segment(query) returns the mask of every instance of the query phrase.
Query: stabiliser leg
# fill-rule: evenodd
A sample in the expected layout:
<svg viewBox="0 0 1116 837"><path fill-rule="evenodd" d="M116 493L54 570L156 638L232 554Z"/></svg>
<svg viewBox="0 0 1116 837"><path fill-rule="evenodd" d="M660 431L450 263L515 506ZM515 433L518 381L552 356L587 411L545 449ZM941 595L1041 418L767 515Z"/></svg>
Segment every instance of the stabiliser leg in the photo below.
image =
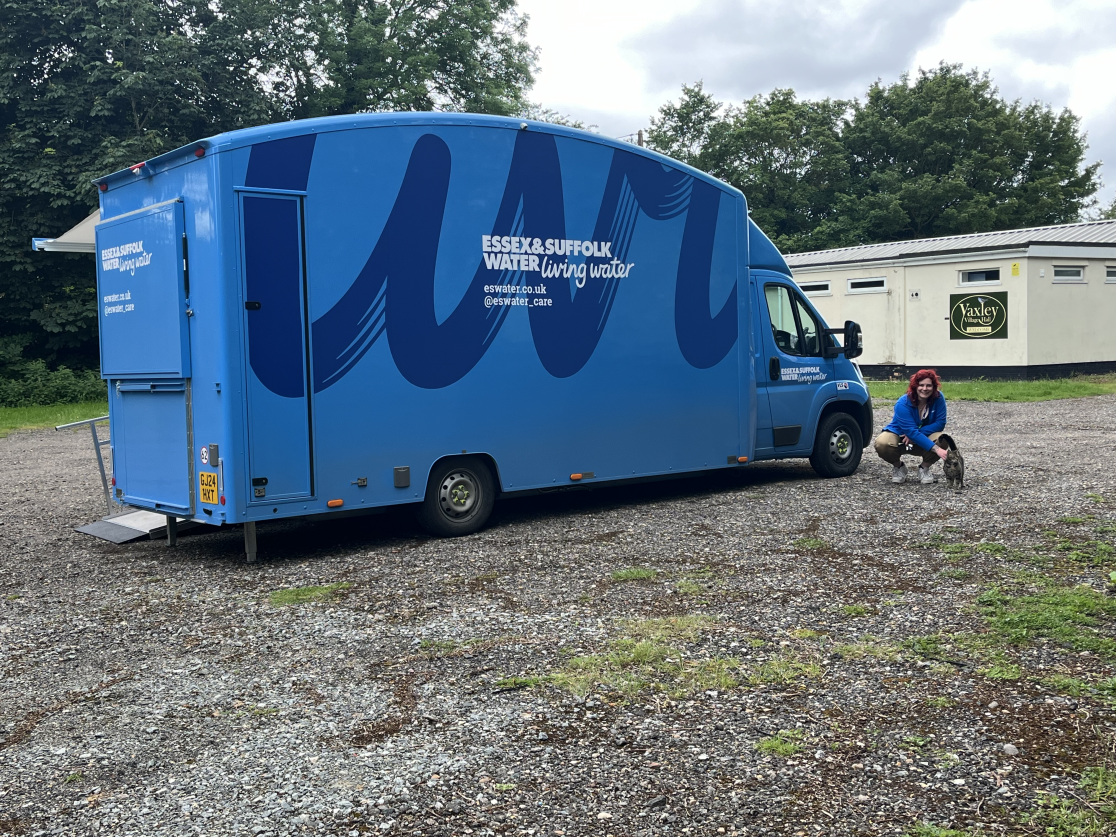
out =
<svg viewBox="0 0 1116 837"><path fill-rule="evenodd" d="M173 547L176 545L177 533L177 518L168 514L166 517L167 521L167 547Z"/></svg>
<svg viewBox="0 0 1116 837"><path fill-rule="evenodd" d="M248 563L254 563L257 557L256 526L256 522L247 522L243 524L244 534L245 551Z"/></svg>

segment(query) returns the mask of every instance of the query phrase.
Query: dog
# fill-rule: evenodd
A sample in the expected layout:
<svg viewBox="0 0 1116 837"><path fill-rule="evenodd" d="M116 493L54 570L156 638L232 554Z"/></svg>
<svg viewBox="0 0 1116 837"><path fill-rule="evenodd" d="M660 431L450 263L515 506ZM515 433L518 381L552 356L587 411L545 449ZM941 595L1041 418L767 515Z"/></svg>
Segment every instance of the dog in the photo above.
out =
<svg viewBox="0 0 1116 837"><path fill-rule="evenodd" d="M937 445L947 450L947 456L943 463L943 471L949 487L958 489L963 488L964 472L964 460L954 440L950 435L941 433L936 441Z"/></svg>

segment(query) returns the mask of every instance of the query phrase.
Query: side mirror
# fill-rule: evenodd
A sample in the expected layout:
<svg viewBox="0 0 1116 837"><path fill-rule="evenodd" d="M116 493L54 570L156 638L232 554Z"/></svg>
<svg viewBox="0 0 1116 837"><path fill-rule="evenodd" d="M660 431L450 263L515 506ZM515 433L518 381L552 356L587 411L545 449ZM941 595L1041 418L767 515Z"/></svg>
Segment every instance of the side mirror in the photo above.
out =
<svg viewBox="0 0 1116 837"><path fill-rule="evenodd" d="M846 357L850 360L860 356L863 352L863 336L861 328L858 323L850 320L846 320L844 328L844 352Z"/></svg>
<svg viewBox="0 0 1116 837"><path fill-rule="evenodd" d="M836 357L843 353L847 358L852 359L860 356L863 352L863 338L861 327L854 321L846 320L843 329L825 329L826 341L824 348L823 355L828 358ZM836 346L831 336L841 334L843 338L843 346Z"/></svg>

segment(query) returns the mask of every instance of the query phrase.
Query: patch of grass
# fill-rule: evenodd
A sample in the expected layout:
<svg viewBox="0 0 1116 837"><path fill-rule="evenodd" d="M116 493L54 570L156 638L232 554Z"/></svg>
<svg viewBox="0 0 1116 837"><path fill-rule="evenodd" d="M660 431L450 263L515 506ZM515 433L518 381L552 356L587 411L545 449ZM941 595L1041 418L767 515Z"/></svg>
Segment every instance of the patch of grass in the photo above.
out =
<svg viewBox="0 0 1116 837"><path fill-rule="evenodd" d="M102 416L108 413L107 401L92 401L80 403L25 407L0 407L0 439L14 431L48 428L60 425ZM77 428L80 432L89 433L86 428Z"/></svg>
<svg viewBox="0 0 1116 837"><path fill-rule="evenodd" d="M1007 547L1003 544L988 542L983 543L978 543L975 547L976 551L996 555L1002 555L1007 552Z"/></svg>
<svg viewBox="0 0 1116 837"><path fill-rule="evenodd" d="M610 643L604 652L597 654L573 657L561 669L547 676L550 683L579 695L585 695L598 686L630 697L646 689L659 690L676 697L710 689L729 689L739 685L742 663L735 658L719 657L691 660L676 643L695 640L700 632L716 622L710 616L692 615L625 622L625 636Z"/></svg>
<svg viewBox="0 0 1116 837"><path fill-rule="evenodd" d="M274 591L269 596L269 600L272 606L280 607L311 603L332 601L341 593L351 588L352 584L345 582L340 582L323 586L310 586L299 588L290 588Z"/></svg>
<svg viewBox="0 0 1116 837"><path fill-rule="evenodd" d="M1098 629L1116 616L1116 601L1085 585L1074 587L1053 587L1032 595L1011 597L994 587L982 594L977 600L978 607L989 629L989 634L1004 644L1024 645L1038 638L1047 638L1073 650L1094 652L1108 658L1116 657L1116 642ZM1106 628L1111 633L1110 623Z"/></svg>
<svg viewBox="0 0 1116 837"><path fill-rule="evenodd" d="M1095 503L1102 503L1106 502L1105 498L1101 495L1096 493L1086 493L1085 497Z"/></svg>
<svg viewBox="0 0 1116 837"><path fill-rule="evenodd" d="M494 684L497 689L505 690L536 688L546 682L546 678L539 676L508 676L499 680Z"/></svg>
<svg viewBox="0 0 1116 837"><path fill-rule="evenodd" d="M618 582L624 582L646 580L655 578L658 574L657 570L641 567L630 567L614 571L611 575L612 580Z"/></svg>
<svg viewBox="0 0 1116 837"><path fill-rule="evenodd" d="M1061 798L1053 794L1044 794L1036 800L1036 809L1023 817L1024 824L1041 829L1040 833L1049 837L1096 837L1113 834L1112 824L1116 819L1116 812L1111 805L1082 807L1075 802Z"/></svg>
<svg viewBox="0 0 1116 837"><path fill-rule="evenodd" d="M1056 674L1041 679L1040 682L1049 687L1061 693L1075 697L1084 695L1088 690L1088 684L1080 679L1064 675Z"/></svg>
<svg viewBox="0 0 1116 837"><path fill-rule="evenodd" d="M66 785L82 781L84 780L83 772L76 772L70 774L63 779L63 784Z"/></svg>
<svg viewBox="0 0 1116 837"><path fill-rule="evenodd" d="M705 592L705 588L700 584L692 579L685 578L678 581L675 588L678 593L684 595L698 595Z"/></svg>
<svg viewBox="0 0 1116 837"><path fill-rule="evenodd" d="M1019 679L1022 675L1022 670L1019 665L1005 662L997 662L986 668L980 672L989 679L1014 681Z"/></svg>
<svg viewBox="0 0 1116 837"><path fill-rule="evenodd" d="M254 715L263 717L278 714L279 708L255 706L256 707L251 707L249 711Z"/></svg>
<svg viewBox="0 0 1116 837"><path fill-rule="evenodd" d="M824 636L822 634L809 628L797 628L788 632L789 635L797 639L816 639Z"/></svg>
<svg viewBox="0 0 1116 837"><path fill-rule="evenodd" d="M1063 540L1056 547L1058 551L1065 552L1070 560L1092 566L1098 566L1116 560L1116 548L1104 541L1094 540L1078 542Z"/></svg>
<svg viewBox="0 0 1116 837"><path fill-rule="evenodd" d="M756 685L765 684L788 685L803 677L811 678L820 677L823 669L816 663L802 661L784 657L776 657L761 664L749 677L749 682Z"/></svg>
<svg viewBox="0 0 1116 837"><path fill-rule="evenodd" d="M941 659L943 652L942 643L944 638L940 635L929 635L909 638L902 643L903 647L919 657L930 659Z"/></svg>
<svg viewBox="0 0 1116 837"><path fill-rule="evenodd" d="M444 656L452 653L462 647L461 643L455 640L449 639L425 639L420 641L419 650L429 658L434 658Z"/></svg>
<svg viewBox="0 0 1116 837"><path fill-rule="evenodd" d="M1071 378L1028 381L990 381L982 380L949 382L942 385L942 393L951 400L993 402L1028 402L1067 399L1116 393L1116 381L1109 376L1080 376ZM873 381L868 384L872 397L894 402L907 390L906 382L881 382Z"/></svg>
<svg viewBox="0 0 1116 837"><path fill-rule="evenodd" d="M930 706L937 708L948 708L955 705L955 701L950 697L942 695L928 697L925 702Z"/></svg>
<svg viewBox="0 0 1116 837"><path fill-rule="evenodd" d="M920 748L924 746L928 743L929 739L925 737L916 735L907 735L903 740L908 747L916 748Z"/></svg>
<svg viewBox="0 0 1116 837"><path fill-rule="evenodd" d="M856 604L842 606L841 610L845 616L854 618L868 615L869 612L867 606Z"/></svg>
<svg viewBox="0 0 1116 837"><path fill-rule="evenodd" d="M776 755L786 757L794 755L802 750L801 741L803 737L802 730L781 730L773 736L763 738L756 742L755 749L760 752L769 755Z"/></svg>
<svg viewBox="0 0 1116 837"><path fill-rule="evenodd" d="M906 837L977 837L974 832L967 830L959 830L936 826L929 823L922 822L917 824L906 832Z"/></svg>
<svg viewBox="0 0 1116 837"><path fill-rule="evenodd" d="M497 783L493 786L495 790L503 792L513 790L518 786L514 783Z"/></svg>
<svg viewBox="0 0 1116 837"><path fill-rule="evenodd" d="M966 557L971 554L971 547L963 543L950 543L942 546L941 550L944 554L953 556Z"/></svg>
<svg viewBox="0 0 1116 837"><path fill-rule="evenodd" d="M795 541L793 545L797 548L811 550L824 548L827 545L825 541L817 538L809 537L804 537Z"/></svg>
<svg viewBox="0 0 1116 837"><path fill-rule="evenodd" d="M1065 524L1075 525L1084 523L1094 518L1091 516L1065 516L1059 519L1059 522Z"/></svg>

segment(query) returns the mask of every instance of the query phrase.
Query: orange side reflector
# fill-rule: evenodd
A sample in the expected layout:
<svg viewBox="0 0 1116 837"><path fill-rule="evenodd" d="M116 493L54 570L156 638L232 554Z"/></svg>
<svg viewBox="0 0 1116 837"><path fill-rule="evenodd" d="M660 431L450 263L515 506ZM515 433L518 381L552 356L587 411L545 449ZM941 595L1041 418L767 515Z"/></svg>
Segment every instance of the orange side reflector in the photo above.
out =
<svg viewBox="0 0 1116 837"><path fill-rule="evenodd" d="M573 481L579 481L582 479L583 475L579 473L575 473L570 475L570 479Z"/></svg>
<svg viewBox="0 0 1116 837"><path fill-rule="evenodd" d="M330 508L334 508L341 507L344 501L341 499L335 499L327 501L327 506Z"/></svg>
<svg viewBox="0 0 1116 837"><path fill-rule="evenodd" d="M748 461L748 457L743 456L739 456L738 458L737 456L737 461L742 464L747 462Z"/></svg>

